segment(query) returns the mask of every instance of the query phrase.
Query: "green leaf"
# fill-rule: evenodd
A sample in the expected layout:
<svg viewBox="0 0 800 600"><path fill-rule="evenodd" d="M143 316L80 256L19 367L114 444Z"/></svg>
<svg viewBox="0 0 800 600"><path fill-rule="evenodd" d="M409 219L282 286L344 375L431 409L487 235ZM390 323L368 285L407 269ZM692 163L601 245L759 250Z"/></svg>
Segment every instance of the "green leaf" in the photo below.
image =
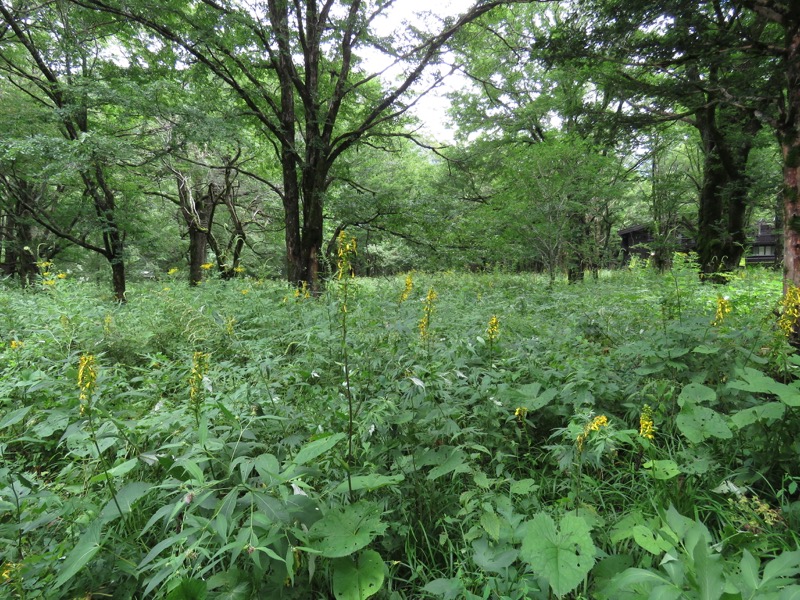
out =
<svg viewBox="0 0 800 600"><path fill-rule="evenodd" d="M694 443L699 443L709 438L731 439L732 433L721 415L712 409L706 407L686 405L676 419L676 425L683 435L690 441Z"/></svg>
<svg viewBox="0 0 800 600"><path fill-rule="evenodd" d="M61 566L58 577L53 584L53 588L57 589L61 587L69 581L93 558L102 547L100 541L101 529L103 524L101 520L94 520L84 533L76 545L66 558Z"/></svg>
<svg viewBox="0 0 800 600"><path fill-rule="evenodd" d="M501 523L499 518L495 513L489 512L484 512L480 518L480 523L482 527L491 538L496 541L499 540Z"/></svg>
<svg viewBox="0 0 800 600"><path fill-rule="evenodd" d="M367 550L360 554L357 564L349 557L334 559L333 564L333 572L332 579L334 596L336 600L365 600L379 591L384 581L384 563L378 552Z"/></svg>
<svg viewBox="0 0 800 600"><path fill-rule="evenodd" d="M635 525L632 530L634 541L641 547L652 554L659 555L667 551L673 546L650 528L643 525Z"/></svg>
<svg viewBox="0 0 800 600"><path fill-rule="evenodd" d="M365 490L370 491L389 486L398 484L404 480L404 476L402 474L391 476L373 474L369 475L355 476L351 478L352 486L353 491ZM338 485L333 491L333 493L342 493L348 491L349 488L347 479Z"/></svg>
<svg viewBox="0 0 800 600"><path fill-rule="evenodd" d="M430 582L423 587L424 591L446 600L455 600L463 597L464 590L464 586L459 578L439 578Z"/></svg>
<svg viewBox="0 0 800 600"><path fill-rule="evenodd" d="M345 433L338 433L315 440L303 446L294 458L292 462L296 465L303 465L325 453L342 440L346 438Z"/></svg>
<svg viewBox="0 0 800 600"><path fill-rule="evenodd" d="M656 480L668 480L680 474L682 472L674 460L652 460L644 463L643 468L649 471Z"/></svg>
<svg viewBox="0 0 800 600"><path fill-rule="evenodd" d="M791 407L800 407L800 391L796 388L779 382L759 371L749 367L743 369L739 374L740 379L729 383L729 386L733 388L754 393L775 395L785 404Z"/></svg>
<svg viewBox="0 0 800 600"><path fill-rule="evenodd" d="M716 392L712 389L704 385L695 383L690 383L683 388L678 398L678 405L682 407L686 404L713 403L716 399Z"/></svg>
<svg viewBox="0 0 800 600"><path fill-rule="evenodd" d="M432 469L427 476L427 480L434 480L447 474L452 473L462 473L470 471L468 464L466 464L467 456L463 450L457 449L453 449L444 462Z"/></svg>
<svg viewBox="0 0 800 600"><path fill-rule="evenodd" d="M119 510L122 509L122 515L126 515L130 513L134 502L143 496L149 491L153 489L152 484L144 482L131 482L116 492L116 503L113 498L109 500L101 512L99 518L104 521L112 520L120 516Z"/></svg>
<svg viewBox="0 0 800 600"><path fill-rule="evenodd" d="M13 425L22 421L27 414L32 408L32 406L26 406L12 411L3 417L0 421L0 430L7 428Z"/></svg>
<svg viewBox="0 0 800 600"><path fill-rule="evenodd" d="M554 593L558 596L563 596L578 587L592 568L596 551L590 533L590 528L584 519L573 515L566 515L557 526L549 515L543 513L538 515L527 524L520 555L522 560L530 564L535 572L547 578Z"/></svg>
<svg viewBox="0 0 800 600"><path fill-rule="evenodd" d="M508 567L512 565L519 555L519 551L516 549L504 544L493 546L487 538L484 536L473 542L472 547L474 551L473 560L478 567L486 571L497 573L503 573Z"/></svg>
<svg viewBox="0 0 800 600"><path fill-rule="evenodd" d="M738 430L754 423L763 421L765 424L769 425L781 419L785 413L786 405L780 402L769 402L739 411L731 416L731 422Z"/></svg>
<svg viewBox="0 0 800 600"><path fill-rule="evenodd" d="M310 539L315 540L311 545L325 557L336 558L350 555L363 548L379 535L385 531L386 525L381 523L380 518L382 512L379 506L372 502L361 501L354 504L330 510L324 517L312 525L309 531Z"/></svg>
<svg viewBox="0 0 800 600"><path fill-rule="evenodd" d="M183 579L178 586L172 589L168 594L166 600L204 600L207 595L207 585L205 581L196 579Z"/></svg>

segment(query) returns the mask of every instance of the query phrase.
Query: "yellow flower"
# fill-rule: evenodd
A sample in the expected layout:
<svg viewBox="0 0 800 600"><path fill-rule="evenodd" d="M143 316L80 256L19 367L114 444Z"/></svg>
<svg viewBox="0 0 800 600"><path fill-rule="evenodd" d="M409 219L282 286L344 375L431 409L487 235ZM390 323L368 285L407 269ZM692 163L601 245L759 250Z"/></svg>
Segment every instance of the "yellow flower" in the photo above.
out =
<svg viewBox="0 0 800 600"><path fill-rule="evenodd" d="M213 263L205 263L201 265L200 264L200 268L205 270L209 270L210 269L214 266Z"/></svg>
<svg viewBox="0 0 800 600"><path fill-rule="evenodd" d="M419 323L418 327L420 332L420 335L423 340L428 338L432 314L434 310L436 299L437 301L438 296L434 289L430 288L424 300L423 312L423 316Z"/></svg>
<svg viewBox="0 0 800 600"><path fill-rule="evenodd" d="M337 279L341 279L345 272L349 272L351 276L355 276L350 259L357 254L357 244L355 236L348 239L347 233L341 231L337 239L337 253L338 257L337 264Z"/></svg>
<svg viewBox="0 0 800 600"><path fill-rule="evenodd" d="M236 273L243 273L247 270L245 268L241 266L237 266L232 270Z"/></svg>
<svg viewBox="0 0 800 600"><path fill-rule="evenodd" d="M490 343L493 343L497 338L499 334L499 320L495 314L490 318L486 332Z"/></svg>
<svg viewBox="0 0 800 600"><path fill-rule="evenodd" d="M715 317L712 322L712 326L717 326L721 324L724 320L726 316L732 311L732 305L730 301L727 297L718 296L717 301Z"/></svg>
<svg viewBox="0 0 800 600"><path fill-rule="evenodd" d="M60 272L55 276L59 279L65 279L67 278L67 274L63 272Z"/></svg>
<svg viewBox="0 0 800 600"><path fill-rule="evenodd" d="M11 349L14 350L22 348L25 344L21 341L14 339L15 340L11 340L10 345Z"/></svg>
<svg viewBox="0 0 800 600"><path fill-rule="evenodd" d="M514 413L519 422L523 422L525 419L527 415L528 411L528 409L524 407L517 407Z"/></svg>
<svg viewBox="0 0 800 600"><path fill-rule="evenodd" d="M608 418L604 415L599 415L586 424L582 434L580 434L576 440L576 444L580 452L583 449L584 443L591 433L598 431L602 428L608 426Z"/></svg>
<svg viewBox="0 0 800 600"><path fill-rule="evenodd" d="M176 274L180 271L179 270L177 267L173 267L168 270L167 274L171 276Z"/></svg>
<svg viewBox="0 0 800 600"><path fill-rule="evenodd" d="M80 392L80 401L86 401L90 400L96 386L97 373L95 357L90 354L84 354L80 356L77 381Z"/></svg>
<svg viewBox="0 0 800 600"><path fill-rule="evenodd" d="M35 264L40 268L38 269L42 269L46 270L54 264L50 261L39 261Z"/></svg>
<svg viewBox="0 0 800 600"><path fill-rule="evenodd" d="M645 404L642 409L640 416L640 427L639 434L640 436L649 440L653 440L656 429L654 425L654 421L652 417L653 411L651 407L647 404Z"/></svg>
<svg viewBox="0 0 800 600"><path fill-rule="evenodd" d="M203 398L203 387L204 379L209 371L210 353L198 352L193 353L193 364L189 380L190 386L190 401L196 409Z"/></svg>
<svg viewBox="0 0 800 600"><path fill-rule="evenodd" d="M51 279L47 279L42 282L45 285L51 286L55 285L55 280Z"/></svg>
<svg viewBox="0 0 800 600"><path fill-rule="evenodd" d="M241 294L246 295L250 292L249 291L248 289L243 289L242 291L241 289Z"/></svg>
<svg viewBox="0 0 800 600"><path fill-rule="evenodd" d="M790 284L783 298L780 303L780 316L778 320L778 327L787 337L791 335L795 329L800 319L800 288Z"/></svg>
<svg viewBox="0 0 800 600"><path fill-rule="evenodd" d="M400 304L408 300L413 289L413 281L412 274L408 273L405 278L405 286L403 291L400 297Z"/></svg>

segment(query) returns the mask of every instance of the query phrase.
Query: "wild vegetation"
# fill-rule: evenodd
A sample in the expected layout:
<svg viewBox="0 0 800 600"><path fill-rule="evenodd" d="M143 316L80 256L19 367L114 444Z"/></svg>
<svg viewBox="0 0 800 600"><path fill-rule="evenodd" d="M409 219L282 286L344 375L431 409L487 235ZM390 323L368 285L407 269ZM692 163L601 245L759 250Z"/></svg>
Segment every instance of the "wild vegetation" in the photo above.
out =
<svg viewBox="0 0 800 600"><path fill-rule="evenodd" d="M320 298L269 280L215 278L191 289L179 284L180 272L131 286L127 305L110 305L101 288L69 278L46 278L27 291L0 287L0 316L3 328L0 521L1 594L13 598L551 598L794 598L800 589L794 578L800 572L797 437L800 391L795 375L799 363L781 328L796 319L798 308L781 304L781 280L772 271L742 270L724 287L698 283L697 267L684 257L665 275L637 265L574 286L527 274L409 273L403 277L365 279L348 275L356 244L344 237L337 253L337 272Z"/></svg>

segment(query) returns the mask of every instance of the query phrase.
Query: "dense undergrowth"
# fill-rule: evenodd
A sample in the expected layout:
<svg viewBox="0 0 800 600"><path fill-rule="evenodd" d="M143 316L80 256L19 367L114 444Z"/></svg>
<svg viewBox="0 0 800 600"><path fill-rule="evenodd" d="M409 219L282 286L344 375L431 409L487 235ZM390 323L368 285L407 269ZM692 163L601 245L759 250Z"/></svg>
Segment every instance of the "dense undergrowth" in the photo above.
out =
<svg viewBox="0 0 800 600"><path fill-rule="evenodd" d="M782 285L774 272L743 271L726 288L699 284L690 264L660 276L642 268L603 274L598 280L551 286L537 275L420 273L394 279L336 279L318 300L288 291L283 284L243 279L188 288L175 278L131 287L128 305L117 306L90 284L61 279L29 291L0 287L0 410L0 597L21 598L572 598L798 598L800 515L799 361L775 323Z"/></svg>

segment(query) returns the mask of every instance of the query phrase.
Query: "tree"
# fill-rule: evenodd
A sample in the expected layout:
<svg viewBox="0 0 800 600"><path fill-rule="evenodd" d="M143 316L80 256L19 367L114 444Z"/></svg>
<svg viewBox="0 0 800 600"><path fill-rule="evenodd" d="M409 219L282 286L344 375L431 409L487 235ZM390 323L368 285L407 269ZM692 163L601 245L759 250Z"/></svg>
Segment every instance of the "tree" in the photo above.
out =
<svg viewBox="0 0 800 600"><path fill-rule="evenodd" d="M785 92L777 96L777 116L770 121L777 134L783 160L783 185L782 192L784 215L784 254L785 286L800 286L800 8L796 1L782 2L775 0L749 0L741 3L763 18L779 26L784 43L760 48L778 58L780 68L784 76Z"/></svg>
<svg viewBox="0 0 800 600"><path fill-rule="evenodd" d="M111 266L114 292L117 301L124 301L126 288L124 246L124 235L118 222L117 209L118 199L108 167L102 135L92 120L91 84L96 75L98 62L95 58L102 48L104 34L99 31L101 25L91 19L91 14L61 2L37 3L20 3L13 8L0 1L0 71L10 84L23 92L26 98L50 111L51 124L48 133L61 138L61 144L53 138L33 140L33 144L54 143L72 161L71 168L77 170L80 193L92 205L99 242L92 241L90 233L75 234L75 214L60 223L52 214L43 214L31 195L17 195L18 199L31 218L58 237L104 256Z"/></svg>
<svg viewBox="0 0 800 600"><path fill-rule="evenodd" d="M283 201L288 280L296 284L305 283L317 291L323 240L324 198L330 182L331 168L342 155L368 137L392 135L390 125L414 103L413 94L437 84L440 74L428 82L421 81L429 66L437 62L444 45L461 27L503 4L529 2L534 0L496 0L480 2L457 19L445 21L437 33L416 35L410 28L403 44L399 37L380 40L369 31L375 19L393 3L386 1L309 0L305 1L271 0L257 10L234 0L220 2L207 0L192 4L178 0L121 2L117 0L75 0L81 4L142 25L173 46L185 63L199 62L231 90L245 111L258 121L281 167L280 193ZM397 84L385 92L376 84L381 73L369 71L363 59L367 48L391 55L402 72Z"/></svg>
<svg viewBox="0 0 800 600"><path fill-rule="evenodd" d="M579 61L593 66L595 87L620 102L618 119L641 128L672 121L690 123L698 131L703 155L703 175L700 187L696 242L702 269L707 278L717 279L717 273L738 267L745 245L746 216L752 197L747 165L763 122L761 116L781 91L776 66L763 51L754 50L769 45L776 34L764 19L742 9L734 2L691 2L680 0L659 3L604 0L585 0L551 32L546 44L539 45L554 64Z"/></svg>

